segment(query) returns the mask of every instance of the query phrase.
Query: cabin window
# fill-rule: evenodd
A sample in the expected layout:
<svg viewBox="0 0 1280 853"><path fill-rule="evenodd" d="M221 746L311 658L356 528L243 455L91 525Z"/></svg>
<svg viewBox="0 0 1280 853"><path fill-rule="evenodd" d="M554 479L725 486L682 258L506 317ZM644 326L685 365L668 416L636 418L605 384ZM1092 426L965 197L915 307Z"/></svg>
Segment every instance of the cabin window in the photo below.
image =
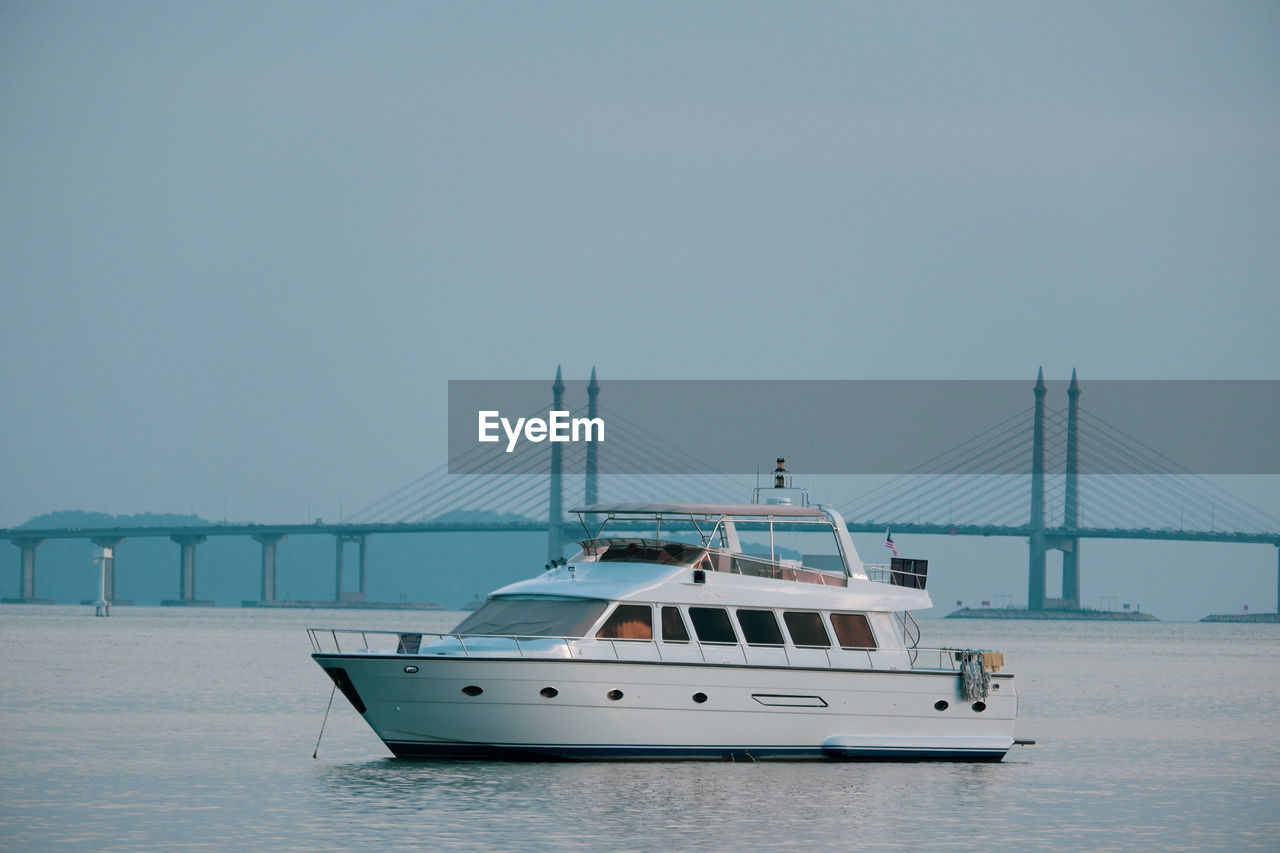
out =
<svg viewBox="0 0 1280 853"><path fill-rule="evenodd" d="M690 639L687 628L678 607L670 606L664 606L661 611L662 637L663 641L677 643L687 643Z"/></svg>
<svg viewBox="0 0 1280 853"><path fill-rule="evenodd" d="M495 598L488 601L454 628L454 634L524 636L583 637L608 607L608 602L591 599L573 599L539 598L515 599Z"/></svg>
<svg viewBox="0 0 1280 853"><path fill-rule="evenodd" d="M707 643L717 643L736 644L738 641L727 611L721 608L689 607L689 614L699 641Z"/></svg>
<svg viewBox="0 0 1280 853"><path fill-rule="evenodd" d="M768 610L751 610L739 609L736 613L745 641L750 645L783 645L783 638L774 613Z"/></svg>
<svg viewBox="0 0 1280 853"><path fill-rule="evenodd" d="M876 643L866 616L858 613L831 613L831 622L837 638L842 648L877 649Z"/></svg>
<svg viewBox="0 0 1280 853"><path fill-rule="evenodd" d="M609 639L638 640L653 640L651 607L647 605L620 604L596 634L596 638Z"/></svg>
<svg viewBox="0 0 1280 853"><path fill-rule="evenodd" d="M784 612L783 618L794 645L798 647L815 647L828 648L832 645L829 636L823 624L819 612Z"/></svg>

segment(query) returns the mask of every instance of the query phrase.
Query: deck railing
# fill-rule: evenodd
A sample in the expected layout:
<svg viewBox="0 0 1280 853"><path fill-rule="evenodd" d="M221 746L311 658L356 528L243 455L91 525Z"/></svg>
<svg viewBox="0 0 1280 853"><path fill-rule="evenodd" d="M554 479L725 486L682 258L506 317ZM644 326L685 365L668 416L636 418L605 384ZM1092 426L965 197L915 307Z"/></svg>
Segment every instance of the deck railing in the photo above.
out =
<svg viewBox="0 0 1280 853"><path fill-rule="evenodd" d="M840 587L849 585L843 562L838 555L810 555L819 559L836 562L840 567L804 565L801 561L782 557L743 553L659 539L627 538L601 538L581 541L582 552L577 559L590 563L649 563L686 566L693 569ZM898 560L893 563L862 564L866 574L871 581L924 590L926 584L927 561L919 560Z"/></svg>
<svg viewBox="0 0 1280 853"><path fill-rule="evenodd" d="M351 654L406 657L547 658L594 660L725 663L740 665L777 665L842 669L889 669L887 659L912 653L911 670L959 672L962 652L957 649L901 649L885 650L702 643L695 641L676 643L635 640L535 636L408 633L376 630L307 628L313 651L322 654Z"/></svg>
<svg viewBox="0 0 1280 853"><path fill-rule="evenodd" d="M919 589L924 589L927 581L927 574L914 571L907 567L893 565L885 563L864 563L864 569L868 577L872 581Z"/></svg>

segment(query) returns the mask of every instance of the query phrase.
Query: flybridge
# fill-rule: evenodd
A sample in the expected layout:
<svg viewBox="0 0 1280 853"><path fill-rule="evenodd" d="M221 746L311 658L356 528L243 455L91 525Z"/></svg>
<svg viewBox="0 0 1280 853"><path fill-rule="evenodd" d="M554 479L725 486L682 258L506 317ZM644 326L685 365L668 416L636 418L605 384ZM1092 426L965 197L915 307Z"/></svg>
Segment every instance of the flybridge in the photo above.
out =
<svg viewBox="0 0 1280 853"><path fill-rule="evenodd" d="M574 508L587 535L583 552L597 561L633 561L612 545L630 546L637 554L647 549L694 544L723 558L712 570L827 583L819 574L830 573L844 584L844 578L868 579L842 517L834 509L781 504L603 503ZM606 526L612 531L622 528L626 533L609 533L610 547L598 552L593 546L603 540ZM808 568L821 570L797 576L804 560L809 560ZM666 559L656 559L658 563L671 562L672 551ZM752 564L750 572L742 567Z"/></svg>
<svg viewBox="0 0 1280 853"><path fill-rule="evenodd" d="M479 410L478 415L478 441L482 443L495 443L500 441L499 426L506 436L507 444L505 452L512 453L522 436L528 442L539 443L546 440L553 442L604 442L604 422L602 418L570 418L571 412L564 410L551 410L547 419L518 417L513 423L496 410Z"/></svg>

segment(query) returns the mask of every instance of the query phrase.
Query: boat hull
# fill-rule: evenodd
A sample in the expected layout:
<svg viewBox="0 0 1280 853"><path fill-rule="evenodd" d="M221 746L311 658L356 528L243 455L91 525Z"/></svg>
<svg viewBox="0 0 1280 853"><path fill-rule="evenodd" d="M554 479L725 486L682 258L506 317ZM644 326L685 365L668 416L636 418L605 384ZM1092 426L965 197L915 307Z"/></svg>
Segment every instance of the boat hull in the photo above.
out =
<svg viewBox="0 0 1280 853"><path fill-rule="evenodd" d="M1011 675L994 675L988 697L977 702L963 699L959 674L947 671L869 670L601 660L345 654L316 653L314 657L393 753L399 757L487 759L742 759L1000 760L1011 747L1018 698Z"/></svg>

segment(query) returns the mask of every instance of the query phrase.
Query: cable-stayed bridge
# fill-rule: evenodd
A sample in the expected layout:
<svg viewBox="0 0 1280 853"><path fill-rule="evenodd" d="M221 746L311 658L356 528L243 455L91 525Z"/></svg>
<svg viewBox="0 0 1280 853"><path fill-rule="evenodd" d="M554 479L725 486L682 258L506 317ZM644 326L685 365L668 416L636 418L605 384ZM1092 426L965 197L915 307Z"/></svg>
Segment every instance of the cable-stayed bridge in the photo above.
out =
<svg viewBox="0 0 1280 853"><path fill-rule="evenodd" d="M827 501L843 514L851 531L1024 538L1029 542L1028 605L1031 610L1080 609L1080 541L1088 539L1131 539L1266 544L1277 547L1277 588L1280 601L1280 521L1110 424L1081 405L1082 392L1073 371L1066 407L1051 407L1042 374L1032 390L1033 404L901 475L886 479L847 501ZM482 474L449 474L450 470L468 470L469 456L485 452L477 445L334 524L294 525L228 524L183 528L13 529L0 532L20 549L20 597L5 601L36 601L36 549L45 539L87 538L106 549L107 599L114 598L113 549L127 538L168 537L179 546L179 596L168 604L196 603L196 547L210 536L250 536L262 545L261 603L275 602L276 547L288 536L330 534L335 540L335 601L361 602L366 592L368 536L377 534L459 532L546 532L549 559L559 557L582 529L565 511L580 502L740 502L752 489L751 479L718 471L600 402L601 390L593 369L585 405L567 406L560 372L551 388L551 409L589 418L604 417L609 425L609 447L626 470L684 470L686 474L601 474L596 443L543 443L541 461L531 474L528 458L501 457ZM1047 595L1047 554L1062 552L1062 597ZM346 591L345 546L358 546L358 590ZM545 406L528 413L527 417L546 416Z"/></svg>
<svg viewBox="0 0 1280 853"><path fill-rule="evenodd" d="M853 530L873 531L889 525L903 533L1026 537L1029 543L1028 610L1080 609L1080 542L1084 539L1135 539L1280 545L1279 521L1081 407L1081 388L1073 371L1065 410L1046 406L1047 389L1041 372L1034 387L1034 405L919 466L941 474L901 476L839 507ZM1046 555L1051 549L1062 552L1062 597L1046 596ZM1029 476L983 475L976 471L1013 470L1015 461L1031 458ZM1142 474L1084 474L1080 471L1138 471ZM1278 550L1277 587L1280 602L1280 554Z"/></svg>

